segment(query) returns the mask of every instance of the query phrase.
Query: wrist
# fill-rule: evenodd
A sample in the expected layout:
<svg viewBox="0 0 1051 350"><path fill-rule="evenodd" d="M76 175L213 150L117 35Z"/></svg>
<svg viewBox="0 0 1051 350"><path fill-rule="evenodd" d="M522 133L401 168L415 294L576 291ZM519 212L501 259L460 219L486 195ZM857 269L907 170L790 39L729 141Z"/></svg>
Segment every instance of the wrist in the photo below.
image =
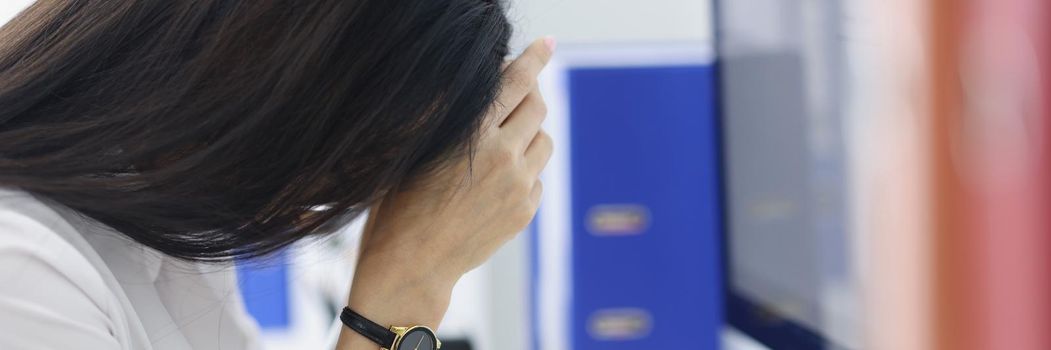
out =
<svg viewBox="0 0 1051 350"><path fill-rule="evenodd" d="M453 287L458 278L454 279L426 273L426 269L409 262L401 261L394 255L374 251L361 254L347 304L351 309L372 321L384 327L397 326L401 327L414 326L426 326L432 329L437 329L448 307ZM340 337L340 349L371 349L374 343L354 331L345 327Z"/></svg>
<svg viewBox="0 0 1051 350"><path fill-rule="evenodd" d="M442 271L430 258L411 254L412 249L383 249L379 247L372 247L362 252L359 258L351 293L348 303L352 308L386 326L424 325L436 327L447 309L452 290L461 275ZM378 308L377 313L382 312L389 316L368 314L369 308ZM382 318L389 318L389 323L381 323Z"/></svg>

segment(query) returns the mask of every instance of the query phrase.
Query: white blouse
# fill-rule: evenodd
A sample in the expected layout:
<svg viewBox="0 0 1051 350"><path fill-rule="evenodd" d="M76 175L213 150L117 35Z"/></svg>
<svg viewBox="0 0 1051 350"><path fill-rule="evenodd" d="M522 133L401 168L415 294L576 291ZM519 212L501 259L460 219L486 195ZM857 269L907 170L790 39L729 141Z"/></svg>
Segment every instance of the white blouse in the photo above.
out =
<svg viewBox="0 0 1051 350"><path fill-rule="evenodd" d="M236 272L232 265L192 264L176 260L128 239L118 233L59 204L36 198L26 192L0 188L0 349L157 349L260 349L258 327L245 311L237 285Z"/></svg>

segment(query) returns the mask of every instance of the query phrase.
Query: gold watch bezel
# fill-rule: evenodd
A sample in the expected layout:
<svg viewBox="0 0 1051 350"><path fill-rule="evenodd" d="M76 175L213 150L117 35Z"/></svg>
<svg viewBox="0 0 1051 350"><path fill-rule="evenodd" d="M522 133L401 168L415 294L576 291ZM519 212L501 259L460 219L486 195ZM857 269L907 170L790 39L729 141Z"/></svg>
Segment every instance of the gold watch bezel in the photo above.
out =
<svg viewBox="0 0 1051 350"><path fill-rule="evenodd" d="M434 336L435 344L435 350L440 350L441 346L441 343L436 334L431 328L425 326L397 327L393 326L388 329L396 334L395 340L393 344L391 349L383 348L381 349L385 350L389 350L398 349L402 340L404 335L415 329L424 329Z"/></svg>

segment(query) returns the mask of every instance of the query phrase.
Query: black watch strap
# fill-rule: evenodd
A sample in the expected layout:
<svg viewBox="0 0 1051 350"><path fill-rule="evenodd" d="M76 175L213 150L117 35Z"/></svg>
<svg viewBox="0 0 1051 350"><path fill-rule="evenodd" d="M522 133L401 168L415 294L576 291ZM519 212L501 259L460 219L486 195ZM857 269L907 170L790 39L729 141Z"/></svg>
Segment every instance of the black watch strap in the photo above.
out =
<svg viewBox="0 0 1051 350"><path fill-rule="evenodd" d="M381 346L382 348L389 349L393 347L396 338L396 334L388 329L368 319L347 307L345 307L340 316L342 323L351 329Z"/></svg>

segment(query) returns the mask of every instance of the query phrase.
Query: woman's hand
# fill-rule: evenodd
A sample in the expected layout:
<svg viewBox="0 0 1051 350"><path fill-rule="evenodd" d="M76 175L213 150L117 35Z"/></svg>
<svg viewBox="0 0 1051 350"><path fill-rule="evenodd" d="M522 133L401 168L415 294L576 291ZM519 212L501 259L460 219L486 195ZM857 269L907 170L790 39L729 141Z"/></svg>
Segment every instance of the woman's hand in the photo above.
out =
<svg viewBox="0 0 1051 350"><path fill-rule="evenodd" d="M552 140L540 127L547 110L537 86L537 76L553 54L554 40L547 38L535 42L505 69L504 83L500 96L485 117L473 160L458 159L426 178L419 179L387 197L371 212L362 243L362 249L349 303L351 308L382 325L427 325L436 327L447 308L452 287L463 274L483 263L502 245L527 226L537 211L543 187L538 178L552 153ZM351 348L349 344L369 344L367 340L345 329L340 340L341 348Z"/></svg>
<svg viewBox="0 0 1051 350"><path fill-rule="evenodd" d="M404 257L402 261L430 264L433 273L446 274L457 277L481 264L499 247L528 225L536 212L543 186L538 178L552 152L552 140L540 127L546 115L546 106L537 87L537 76L551 56L550 50L541 39L506 68L504 86L498 100L485 117L473 163L464 157L426 178L416 180L384 200L372 213L367 240L363 242L363 254L391 254Z"/></svg>

